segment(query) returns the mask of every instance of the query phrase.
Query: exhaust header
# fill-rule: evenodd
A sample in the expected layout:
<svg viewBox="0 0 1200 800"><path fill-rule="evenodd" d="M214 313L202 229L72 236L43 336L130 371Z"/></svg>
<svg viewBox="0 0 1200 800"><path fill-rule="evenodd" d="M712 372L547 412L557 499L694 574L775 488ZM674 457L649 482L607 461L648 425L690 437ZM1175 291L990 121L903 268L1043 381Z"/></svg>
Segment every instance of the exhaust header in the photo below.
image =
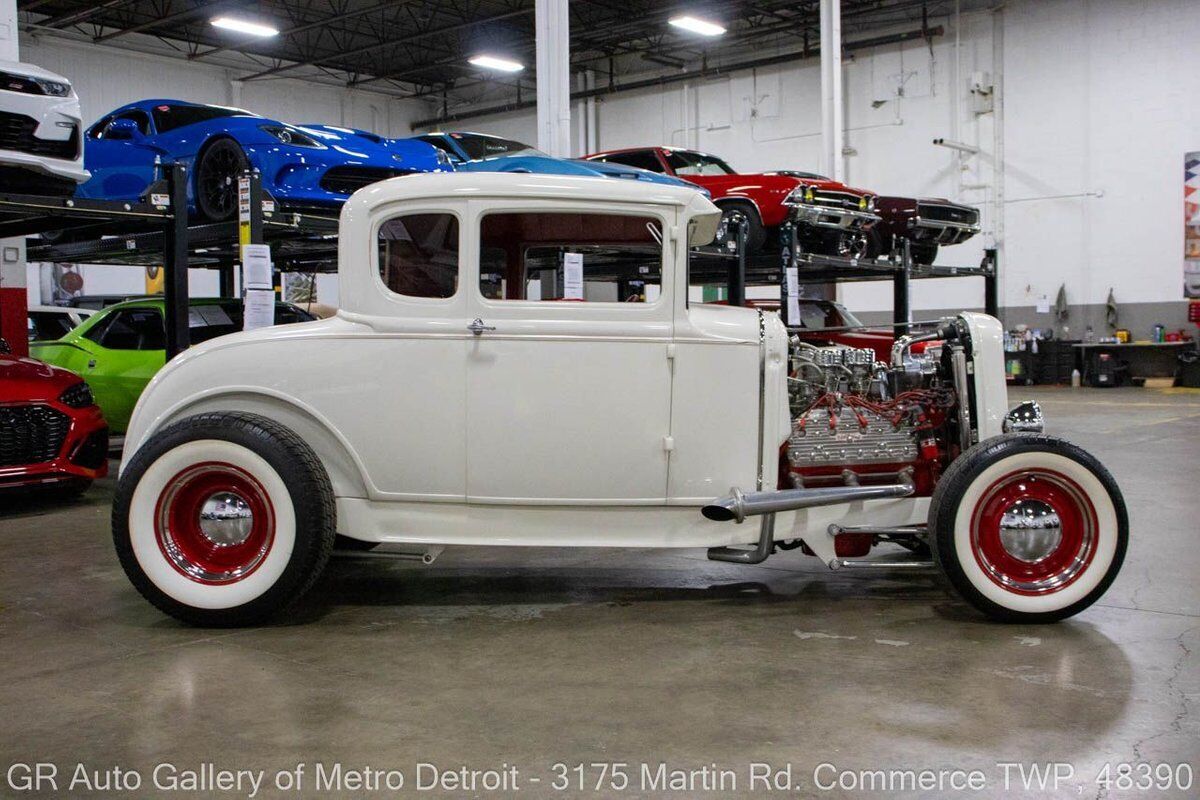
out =
<svg viewBox="0 0 1200 800"><path fill-rule="evenodd" d="M808 488L746 493L735 487L730 490L729 496L715 500L702 508L702 515L708 519L721 522L733 520L740 524L748 517L813 507L832 505L860 500L896 498L911 496L916 490L911 482L887 485Z"/></svg>

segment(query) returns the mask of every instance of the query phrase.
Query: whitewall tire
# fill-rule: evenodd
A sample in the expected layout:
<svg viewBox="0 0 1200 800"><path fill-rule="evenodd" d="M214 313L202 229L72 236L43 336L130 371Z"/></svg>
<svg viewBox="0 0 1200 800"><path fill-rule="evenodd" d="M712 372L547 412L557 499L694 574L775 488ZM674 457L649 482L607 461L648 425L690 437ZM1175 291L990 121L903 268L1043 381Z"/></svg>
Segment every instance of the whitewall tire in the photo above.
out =
<svg viewBox="0 0 1200 800"><path fill-rule="evenodd" d="M301 596L319 576L333 546L335 526L332 489L321 463L308 445L289 429L261 416L239 413L210 413L187 418L159 432L139 450L121 476L113 508L114 541L121 563L136 588L158 608L185 622L209 627L258 623L285 608Z"/></svg>
<svg viewBox="0 0 1200 800"><path fill-rule="evenodd" d="M1038 435L999 436L972 447L953 462L939 482L931 502L929 516L930 543L937 563L954 591L988 616L1006 622L1052 622L1071 616L1092 604L1107 590L1123 563L1128 539L1128 518L1123 498L1112 476L1091 454L1064 440Z"/></svg>

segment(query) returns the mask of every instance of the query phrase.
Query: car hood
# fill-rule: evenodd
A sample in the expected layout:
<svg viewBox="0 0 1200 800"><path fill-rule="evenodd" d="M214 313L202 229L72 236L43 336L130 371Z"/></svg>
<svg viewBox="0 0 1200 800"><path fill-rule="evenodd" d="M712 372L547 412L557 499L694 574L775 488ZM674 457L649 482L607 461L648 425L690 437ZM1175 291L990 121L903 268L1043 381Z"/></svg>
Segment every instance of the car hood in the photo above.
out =
<svg viewBox="0 0 1200 800"><path fill-rule="evenodd" d="M362 130L319 124L305 123L295 125L328 146L350 156L366 159L389 158L396 163L398 168L406 167L427 171L440 168L442 164L438 149L426 142L412 139L392 139Z"/></svg>
<svg viewBox="0 0 1200 800"><path fill-rule="evenodd" d="M71 372L31 358L16 357L9 355L0 355L0 397L7 401L32 401L57 399L64 389L78 382L80 378Z"/></svg>
<svg viewBox="0 0 1200 800"><path fill-rule="evenodd" d="M0 59L0 71L7 72L27 77L53 81L70 84L70 80L65 77L35 65L27 63Z"/></svg>

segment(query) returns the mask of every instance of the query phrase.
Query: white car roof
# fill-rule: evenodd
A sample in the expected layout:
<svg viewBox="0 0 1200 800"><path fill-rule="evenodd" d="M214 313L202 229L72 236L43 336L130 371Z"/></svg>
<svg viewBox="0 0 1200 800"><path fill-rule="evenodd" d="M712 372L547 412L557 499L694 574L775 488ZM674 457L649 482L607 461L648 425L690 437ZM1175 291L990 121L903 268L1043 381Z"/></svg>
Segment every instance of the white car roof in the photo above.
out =
<svg viewBox="0 0 1200 800"><path fill-rule="evenodd" d="M0 59L0 71L3 71L28 77L55 81L70 84L69 79L33 64Z"/></svg>
<svg viewBox="0 0 1200 800"><path fill-rule="evenodd" d="M459 172L455 173L433 173L403 176L376 183L356 192L344 206L342 216L358 216L380 203L405 200L431 200L442 198L499 197L517 199L529 198L572 200L583 198L600 202L617 202L692 207L694 213L719 213L718 209L695 188L608 177L559 175L528 173Z"/></svg>

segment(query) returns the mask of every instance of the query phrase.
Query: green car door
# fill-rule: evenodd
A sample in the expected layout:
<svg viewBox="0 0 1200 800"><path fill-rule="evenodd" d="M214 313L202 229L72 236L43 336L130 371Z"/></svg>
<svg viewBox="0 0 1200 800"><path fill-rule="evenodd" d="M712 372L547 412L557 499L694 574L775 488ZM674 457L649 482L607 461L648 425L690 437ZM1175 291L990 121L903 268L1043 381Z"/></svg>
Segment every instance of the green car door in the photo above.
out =
<svg viewBox="0 0 1200 800"><path fill-rule="evenodd" d="M61 339L51 342L31 343L31 356L70 370L82 376L88 383L112 430L117 433L125 432L134 407L142 391L154 375L165 364L165 336L161 310L151 305L131 306L120 305L95 315Z"/></svg>

